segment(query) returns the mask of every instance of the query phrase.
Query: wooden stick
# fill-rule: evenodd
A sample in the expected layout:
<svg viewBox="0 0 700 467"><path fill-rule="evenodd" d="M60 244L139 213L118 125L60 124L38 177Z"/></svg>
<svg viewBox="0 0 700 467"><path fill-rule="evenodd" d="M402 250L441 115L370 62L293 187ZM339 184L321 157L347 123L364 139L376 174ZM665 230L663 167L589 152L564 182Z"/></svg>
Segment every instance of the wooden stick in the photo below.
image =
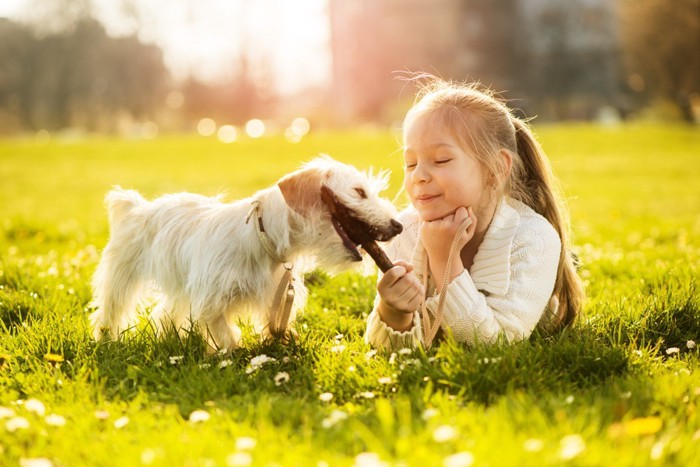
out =
<svg viewBox="0 0 700 467"><path fill-rule="evenodd" d="M371 240L362 244L363 249L366 251L375 262L379 268L383 273L389 269L393 267L393 264L383 250L379 247L375 241Z"/></svg>

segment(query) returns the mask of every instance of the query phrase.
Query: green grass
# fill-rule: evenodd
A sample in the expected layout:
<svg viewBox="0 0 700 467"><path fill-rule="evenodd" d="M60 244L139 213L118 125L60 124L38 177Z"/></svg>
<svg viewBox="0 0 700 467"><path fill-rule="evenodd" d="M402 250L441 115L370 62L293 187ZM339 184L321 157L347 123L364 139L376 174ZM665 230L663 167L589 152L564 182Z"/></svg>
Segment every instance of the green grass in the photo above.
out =
<svg viewBox="0 0 700 467"><path fill-rule="evenodd" d="M653 126L604 129L588 126L545 126L536 128L569 197L576 246L589 296L582 319L573 329L553 337L536 336L517 345L468 348L448 340L427 353L420 350L392 355L376 354L363 342L364 324L375 293L375 278L352 273L331 277L319 273L309 277L310 301L298 325L301 340L293 346L257 343L249 336L249 347L224 355L208 356L200 336L156 338L146 324L119 342L94 344L88 331L89 282L108 234L102 198L112 184L136 188L150 196L179 190L243 197L267 185L321 151L360 166L394 169L388 196L395 196L401 183L401 158L395 136L385 133L328 133L311 135L296 146L276 138L242 141L229 145L191 136L165 137L147 142L97 138L79 142L55 141L44 147L22 139L0 141L0 465L18 465L21 459L46 458L59 465L363 465L377 459L394 465L570 465L692 465L700 448L700 388L698 348L688 349L688 340L700 341L700 298L698 279L700 248L700 131L694 128ZM253 357L263 354L276 359L251 372L247 370ZM205 410L211 418L198 424L188 420L194 410ZM284 371L290 379L278 386L274 377ZM247 437L256 440L254 448L242 446ZM14 429L20 416L29 427ZM333 394L328 402L318 398L323 393Z"/></svg>

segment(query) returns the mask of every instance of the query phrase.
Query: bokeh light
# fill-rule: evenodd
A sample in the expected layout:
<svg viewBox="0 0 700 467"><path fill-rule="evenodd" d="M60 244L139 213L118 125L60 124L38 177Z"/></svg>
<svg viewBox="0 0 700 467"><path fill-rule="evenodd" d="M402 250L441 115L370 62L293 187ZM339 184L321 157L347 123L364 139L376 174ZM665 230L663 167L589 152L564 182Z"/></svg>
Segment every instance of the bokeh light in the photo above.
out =
<svg viewBox="0 0 700 467"><path fill-rule="evenodd" d="M207 137L213 135L216 131L216 124L214 120L210 118L202 118L197 125L197 131L199 135Z"/></svg>
<svg viewBox="0 0 700 467"><path fill-rule="evenodd" d="M180 109L184 105L185 97L183 93L179 91L171 91L166 98L166 104L168 108L175 110Z"/></svg>
<svg viewBox="0 0 700 467"><path fill-rule="evenodd" d="M140 128L140 136L144 139L152 139L157 136L159 131L156 123L151 121L147 121L142 124Z"/></svg>
<svg viewBox="0 0 700 467"><path fill-rule="evenodd" d="M217 135L218 139L223 143L228 144L235 142L237 138L237 132L236 128L232 125L222 125L218 130Z"/></svg>
<svg viewBox="0 0 700 467"><path fill-rule="evenodd" d="M265 131L265 124L262 120L256 119L251 119L246 123L245 127L245 131L248 136L252 138L258 138L264 135Z"/></svg>
<svg viewBox="0 0 700 467"><path fill-rule="evenodd" d="M49 143L51 139L51 135L48 130L44 129L40 129L35 133L34 140L37 145L43 146L48 144Z"/></svg>
<svg viewBox="0 0 700 467"><path fill-rule="evenodd" d="M309 132L310 128L310 124L307 118L301 117L297 117L292 121L290 126L286 128L284 133L285 139L291 143L296 143L300 142L303 137Z"/></svg>
<svg viewBox="0 0 700 467"><path fill-rule="evenodd" d="M296 117L292 122L290 128L294 134L301 136L305 136L310 130L310 123L307 118L301 117Z"/></svg>
<svg viewBox="0 0 700 467"><path fill-rule="evenodd" d="M301 141L302 137L294 133L294 132L291 127L289 127L285 129L284 136L287 141L294 144L298 143Z"/></svg>

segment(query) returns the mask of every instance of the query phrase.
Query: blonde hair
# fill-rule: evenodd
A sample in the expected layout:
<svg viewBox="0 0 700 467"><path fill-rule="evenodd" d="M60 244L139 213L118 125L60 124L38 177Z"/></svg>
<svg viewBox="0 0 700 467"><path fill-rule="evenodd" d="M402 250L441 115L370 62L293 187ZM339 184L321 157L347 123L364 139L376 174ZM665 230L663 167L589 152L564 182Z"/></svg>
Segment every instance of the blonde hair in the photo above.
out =
<svg viewBox="0 0 700 467"><path fill-rule="evenodd" d="M414 119L430 116L452 133L459 143L472 149L483 170L485 179L500 183L502 196L507 196L522 202L547 219L559 234L561 241L560 260L553 294L559 300L555 316L544 316L539 326L547 331L554 331L573 324L583 304L584 290L570 251L570 228L567 208L547 157L534 136L527 122L515 116L504 102L495 96L493 92L476 84L464 84L444 81L428 75L428 82L419 82L420 89L413 106L408 112L404 121L404 130ZM507 172L506 160L498 155L505 148L512 156L512 164L509 176L504 179L503 174ZM422 74L421 79L425 81L426 76Z"/></svg>

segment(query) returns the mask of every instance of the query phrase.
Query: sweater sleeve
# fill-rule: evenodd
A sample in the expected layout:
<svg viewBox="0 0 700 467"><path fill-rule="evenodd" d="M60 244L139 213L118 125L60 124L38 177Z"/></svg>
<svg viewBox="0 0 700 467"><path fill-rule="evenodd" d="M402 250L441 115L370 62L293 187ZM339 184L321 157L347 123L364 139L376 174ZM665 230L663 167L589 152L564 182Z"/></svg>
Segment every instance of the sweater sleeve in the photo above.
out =
<svg viewBox="0 0 700 467"><path fill-rule="evenodd" d="M529 337L541 318L553 292L558 267L560 248L560 240L555 230L548 223L545 228L535 229L522 233L514 238L509 258L510 264L510 275L507 288L504 293L494 293L478 290L469 272L465 271L447 286L444 306L442 327L452 333L456 340L469 343L481 342L490 343L496 341L500 335L504 335L509 343ZM437 309L439 297L433 296L427 300L426 305L428 311L433 317Z"/></svg>
<svg viewBox="0 0 700 467"><path fill-rule="evenodd" d="M378 298L375 302L374 310L369 314L365 336L366 342L375 347L390 350L398 350L402 348L410 348L418 346L422 340L422 336L418 313L414 311L413 326L411 330L403 332L396 331L388 326L381 318L377 310Z"/></svg>

